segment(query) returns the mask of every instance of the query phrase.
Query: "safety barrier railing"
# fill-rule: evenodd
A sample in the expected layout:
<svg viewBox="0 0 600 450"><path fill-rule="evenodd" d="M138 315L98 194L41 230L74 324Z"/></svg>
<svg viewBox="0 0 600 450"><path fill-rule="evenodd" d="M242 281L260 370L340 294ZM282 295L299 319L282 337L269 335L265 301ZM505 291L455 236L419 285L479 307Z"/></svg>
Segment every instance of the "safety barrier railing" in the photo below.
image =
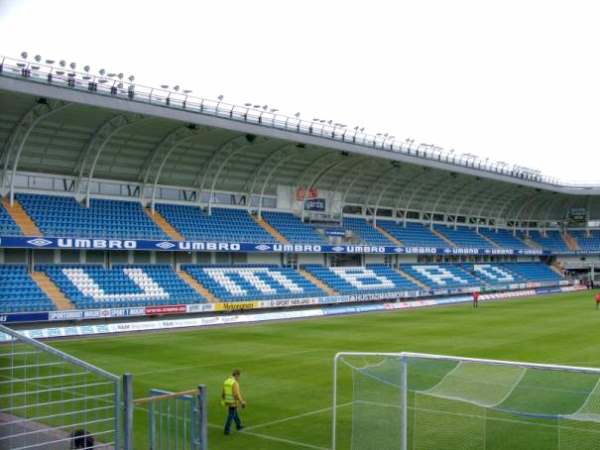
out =
<svg viewBox="0 0 600 450"><path fill-rule="evenodd" d="M0 344L0 449L25 450L63 450L68 448L89 449L121 449L123 423L121 413L122 403L122 389L121 378L65 353L21 334L0 324L0 333L10 336L10 340Z"/></svg>

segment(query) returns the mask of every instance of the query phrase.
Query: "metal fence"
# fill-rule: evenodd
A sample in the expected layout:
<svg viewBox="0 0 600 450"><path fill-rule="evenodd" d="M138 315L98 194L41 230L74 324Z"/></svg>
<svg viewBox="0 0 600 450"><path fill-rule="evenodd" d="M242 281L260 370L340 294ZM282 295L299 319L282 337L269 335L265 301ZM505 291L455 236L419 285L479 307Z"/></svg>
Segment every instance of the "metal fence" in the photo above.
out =
<svg viewBox="0 0 600 450"><path fill-rule="evenodd" d="M149 397L133 400L134 404L146 408L148 412L148 437L150 450L207 450L207 408L206 387L202 385L196 390L174 393L157 389L151 389Z"/></svg>
<svg viewBox="0 0 600 450"><path fill-rule="evenodd" d="M12 340L0 345L0 450L21 450L32 449L63 450L73 448L120 449L123 424L121 420L122 392L121 378L12 330L0 324L0 332L11 336Z"/></svg>

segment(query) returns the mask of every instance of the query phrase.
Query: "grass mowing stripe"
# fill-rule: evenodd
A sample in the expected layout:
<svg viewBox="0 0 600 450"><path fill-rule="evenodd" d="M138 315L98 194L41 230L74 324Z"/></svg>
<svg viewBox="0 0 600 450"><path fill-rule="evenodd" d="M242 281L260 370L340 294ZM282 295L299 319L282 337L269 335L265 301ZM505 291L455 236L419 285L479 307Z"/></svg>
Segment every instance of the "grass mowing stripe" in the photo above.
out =
<svg viewBox="0 0 600 450"><path fill-rule="evenodd" d="M331 398L333 357L338 351L383 352L408 351L495 359L600 366L600 332L600 312L596 313L593 301L594 292L586 291L549 296L484 303L475 311L469 303L448 307L329 317L289 322L273 322L255 325L191 330L52 342L54 346L115 373L136 372L134 387L136 397L146 396L149 388L161 388L173 391L185 390L198 384L207 384L209 393L209 418L212 423L224 422L225 414L219 403L223 381L234 367L242 370L242 390L249 403L243 418L248 428L321 409ZM330 441L330 418L323 412L269 425L269 435L327 449ZM209 429L210 450L294 450L294 444L267 440L241 433L231 439L225 439L221 426ZM143 448L144 429L136 431L137 447ZM352 398L341 398L340 403L348 402Z"/></svg>

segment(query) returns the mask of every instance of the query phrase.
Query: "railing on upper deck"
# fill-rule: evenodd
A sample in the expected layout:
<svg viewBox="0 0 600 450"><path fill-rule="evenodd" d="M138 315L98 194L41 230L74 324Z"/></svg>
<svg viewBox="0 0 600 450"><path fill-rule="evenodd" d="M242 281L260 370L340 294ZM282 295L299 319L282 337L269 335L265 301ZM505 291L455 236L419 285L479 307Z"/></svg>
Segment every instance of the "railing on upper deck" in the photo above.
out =
<svg viewBox="0 0 600 450"><path fill-rule="evenodd" d="M409 139L401 141L386 133L368 134L358 127L349 128L345 125L331 121L301 119L299 113L293 116L282 114L276 110L231 104L218 100L212 100L189 95L190 90L181 92L160 88L147 87L124 79L123 74L94 75L88 72L79 72L63 66L57 66L0 56L0 76L24 79L35 82L87 91L95 94L109 96L176 109L279 130L293 132L338 142L356 145L454 165L531 182L542 183L560 187L584 188L600 187L599 182L565 182L556 178L547 176L536 170L512 164L481 159L474 155L466 153L459 154L431 144L419 143Z"/></svg>

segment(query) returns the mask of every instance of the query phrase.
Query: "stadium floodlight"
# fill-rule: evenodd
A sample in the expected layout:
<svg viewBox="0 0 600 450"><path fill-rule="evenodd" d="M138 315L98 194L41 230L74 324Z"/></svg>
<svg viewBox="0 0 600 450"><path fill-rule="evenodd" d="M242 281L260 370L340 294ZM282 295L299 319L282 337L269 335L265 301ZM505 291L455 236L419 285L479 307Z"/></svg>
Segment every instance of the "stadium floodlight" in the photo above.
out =
<svg viewBox="0 0 600 450"><path fill-rule="evenodd" d="M297 112L293 115L297 118L299 118L301 114L300 112Z"/></svg>
<svg viewBox="0 0 600 450"><path fill-rule="evenodd" d="M275 113L279 111L279 109L273 108L271 108L270 111L271 113Z"/></svg>
<svg viewBox="0 0 600 450"><path fill-rule="evenodd" d="M24 51L21 53L21 57L26 60L28 57L28 53L25 51Z"/></svg>
<svg viewBox="0 0 600 450"><path fill-rule="evenodd" d="M268 111L268 105L264 105L263 104L262 109L266 111L267 109Z"/></svg>
<svg viewBox="0 0 600 450"><path fill-rule="evenodd" d="M184 89L183 92L184 94L188 95L193 92L192 90L188 89Z"/></svg>
<svg viewBox="0 0 600 450"><path fill-rule="evenodd" d="M61 69L56 71L56 74L60 76L64 75L65 72L64 69L66 66L66 62L65 60L61 60L60 59L59 64L61 68Z"/></svg>
<svg viewBox="0 0 600 450"><path fill-rule="evenodd" d="M248 107L252 107L252 103L245 103L244 106Z"/></svg>
<svg viewBox="0 0 600 450"><path fill-rule="evenodd" d="M134 75L130 75L128 78L128 80L132 83L133 83L135 79Z"/></svg>
<svg viewBox="0 0 600 450"><path fill-rule="evenodd" d="M47 59L46 58L45 63L49 65L53 65L55 62L55 60L51 59Z"/></svg>
<svg viewBox="0 0 600 450"><path fill-rule="evenodd" d="M221 102L224 98L224 97L222 94L218 96L217 99Z"/></svg>
<svg viewBox="0 0 600 450"><path fill-rule="evenodd" d="M35 61L39 64L42 59L42 57L38 54L36 54L34 58ZM40 68L40 66L38 65L32 65L31 68L33 70L39 70Z"/></svg>
<svg viewBox="0 0 600 450"><path fill-rule="evenodd" d="M178 85L177 85L173 87L173 90L177 92L180 90L180 86Z"/></svg>

